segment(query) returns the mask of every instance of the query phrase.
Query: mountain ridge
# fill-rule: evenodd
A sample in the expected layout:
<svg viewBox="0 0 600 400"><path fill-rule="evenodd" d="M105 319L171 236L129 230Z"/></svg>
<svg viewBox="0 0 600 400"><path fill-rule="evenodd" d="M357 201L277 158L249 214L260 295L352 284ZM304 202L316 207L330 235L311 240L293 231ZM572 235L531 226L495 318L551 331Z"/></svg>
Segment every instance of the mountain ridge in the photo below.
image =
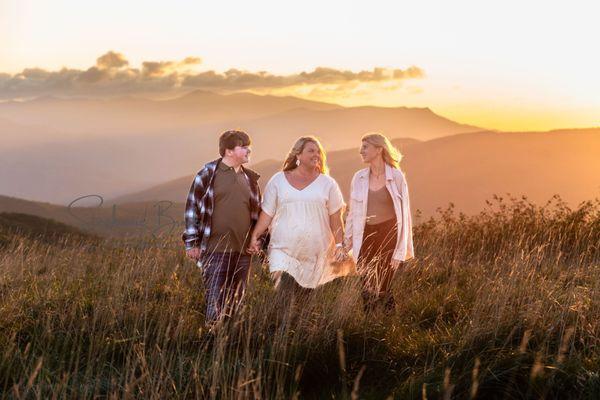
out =
<svg viewBox="0 0 600 400"><path fill-rule="evenodd" d="M49 99L39 102L23 102L16 105L0 104L0 135L10 138L10 146L0 143L0 193L20 197L66 204L75 196L92 192L114 197L138 188L176 178L195 168L200 160L206 160L217 154L218 135L226 129L240 128L249 132L253 140L255 162L270 158L280 158L287 153L297 137L315 133L329 151L355 146L363 134L370 131L381 131L392 137L409 137L424 139L480 129L459 124L438 115L429 109L404 107L384 108L371 106L346 107L290 97L262 96L249 93L224 95L207 92L193 92L187 99L192 99L190 106L179 106L177 100L150 100L125 97L97 100ZM3 124L1 120L23 125L22 129ZM194 102L198 97L206 99L206 106Z"/></svg>
<svg viewBox="0 0 600 400"><path fill-rule="evenodd" d="M564 130L533 133L507 133L495 131L482 131L448 136L427 141L416 141L412 139L392 139L393 143L400 148L404 156L401 165L414 191L413 205L430 215L438 208L452 201L468 213L479 211L493 194L512 192L516 195L527 195L537 202L546 201L555 194L561 195L572 204L600 196L600 167L594 161L595 154L600 154L600 129ZM179 202L184 200L196 170L187 175L140 191L111 199L115 203L138 201L150 201L165 200ZM356 148L328 152L328 160L331 171L347 198L351 176L359 169L363 167ZM248 165L262 175L261 183L263 187L274 172L278 171L282 163L280 159ZM552 168L561 168L569 178L551 172ZM438 200L445 198L449 201Z"/></svg>

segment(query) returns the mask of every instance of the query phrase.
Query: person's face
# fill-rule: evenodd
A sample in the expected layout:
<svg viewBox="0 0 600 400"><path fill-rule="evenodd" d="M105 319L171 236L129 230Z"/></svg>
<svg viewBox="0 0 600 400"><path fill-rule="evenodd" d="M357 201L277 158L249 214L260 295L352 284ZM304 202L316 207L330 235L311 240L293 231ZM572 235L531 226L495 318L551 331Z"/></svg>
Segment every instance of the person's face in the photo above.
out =
<svg viewBox="0 0 600 400"><path fill-rule="evenodd" d="M366 141L363 141L360 148L359 152L364 163L370 163L378 157L381 157L382 149L374 146Z"/></svg>
<svg viewBox="0 0 600 400"><path fill-rule="evenodd" d="M251 145L245 146L237 146L233 149L227 151L230 158L237 164L241 164L248 163L250 159L251 149Z"/></svg>
<svg viewBox="0 0 600 400"><path fill-rule="evenodd" d="M318 146L312 142L307 142L304 147L302 151L298 156L298 161L299 159L301 165L308 166L316 168L319 168L321 164L321 158Z"/></svg>

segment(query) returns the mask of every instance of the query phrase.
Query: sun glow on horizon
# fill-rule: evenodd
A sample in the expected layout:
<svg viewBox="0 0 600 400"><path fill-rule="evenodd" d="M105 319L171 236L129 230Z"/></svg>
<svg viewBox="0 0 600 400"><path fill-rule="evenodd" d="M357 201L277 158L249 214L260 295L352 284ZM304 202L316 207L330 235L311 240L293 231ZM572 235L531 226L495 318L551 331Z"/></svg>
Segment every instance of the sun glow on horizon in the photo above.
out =
<svg viewBox="0 0 600 400"><path fill-rule="evenodd" d="M229 84L228 71L242 71L238 81L247 84L265 71L272 81L292 82L286 86L227 87L220 92L250 91L255 93L296 96L307 99L331 102L346 106L427 107L452 120L485 128L504 130L546 130L567 127L600 127L600 53L594 51L596 38L600 37L600 3L595 1L509 0L492 2L427 0L417 2L376 0L362 4L333 0L329 2L306 1L301 8L286 9L273 0L232 3L192 3L174 0L166 8L162 3L104 1L101 7L69 0L23 0L0 2L0 35L4 38L0 50L0 100L5 99L2 92L15 88L10 78L27 68L39 68L41 72L75 69L83 73L94 66L94 60L111 49L125 55L131 68L119 77L139 73L132 82L148 77L164 78L167 74L209 71L200 83L211 80L210 72ZM321 67L330 68L340 75L368 73L375 76L383 66L385 79L347 80L342 83L311 82ZM163 97L172 95L173 86L160 93L165 81L145 83L140 93ZM424 72L423 78L393 80L393 70L407 71L412 64ZM101 72L91 70L85 76L90 82L101 77ZM210 81L206 86L190 87L217 91ZM191 57L203 57L196 63L183 61ZM124 80L117 90L126 90L129 83ZM313 74L306 80L298 79L304 73ZM27 98L17 93L13 98ZM112 87L104 88L109 95Z"/></svg>
<svg viewBox="0 0 600 400"><path fill-rule="evenodd" d="M292 96L310 100L338 104L345 107L375 106L380 107L408 107L429 108L436 114L462 124L475 126L485 129L507 131L543 131L567 128L589 128L600 127L600 105L584 107L577 104L564 104L559 107L546 100L532 98L528 99L507 97L503 98L465 93L456 93L445 96L436 96L436 92L430 88L422 89L421 81L404 85L398 84L383 89L380 85L358 84L347 87L321 85L303 86L273 90L252 90L256 94L270 94L278 96Z"/></svg>

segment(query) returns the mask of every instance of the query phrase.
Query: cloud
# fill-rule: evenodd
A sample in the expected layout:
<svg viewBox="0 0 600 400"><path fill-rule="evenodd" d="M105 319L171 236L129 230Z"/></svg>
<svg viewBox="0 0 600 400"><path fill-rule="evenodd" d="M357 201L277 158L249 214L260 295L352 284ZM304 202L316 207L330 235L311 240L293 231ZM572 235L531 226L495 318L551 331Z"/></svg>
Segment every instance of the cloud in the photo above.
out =
<svg viewBox="0 0 600 400"><path fill-rule="evenodd" d="M202 63L202 59L195 57L188 57L180 61L144 61L140 68L133 68L123 54L111 51L97 58L96 65L84 70L64 68L57 71L50 71L38 68L30 68L13 75L0 72L0 99L30 98L45 95L70 96L109 96L131 94L145 95L155 93L164 94L189 89L204 89L220 92L232 92L248 90L265 90L304 86L335 85L337 90L349 89L361 83L400 83L406 79L421 79L426 75L419 67L413 66L406 69L377 68L355 72L350 70L318 67L311 71L285 75L278 75L265 71L251 72L233 68L223 72L211 70L197 72L196 67Z"/></svg>
<svg viewBox="0 0 600 400"><path fill-rule="evenodd" d="M78 75L78 79L80 82L92 84L97 83L110 78L110 76L107 70L96 67L92 67Z"/></svg>
<svg viewBox="0 0 600 400"><path fill-rule="evenodd" d="M202 59L198 57L186 57L181 63L181 64L186 65L195 65L200 64L202 63Z"/></svg>
<svg viewBox="0 0 600 400"><path fill-rule="evenodd" d="M209 71L186 76L181 85L190 87L234 90L276 88L303 85L336 84L345 84L355 82L379 82L420 78L424 77L424 72L419 68L414 66L405 70L397 69L375 68L371 71L364 71L356 72L323 67L318 67L312 71L289 75L274 75L264 71L254 73L233 69L220 73Z"/></svg>
<svg viewBox="0 0 600 400"><path fill-rule="evenodd" d="M101 69L121 68L129 64L128 60L122 54L110 51L105 54L101 56L97 59L96 66Z"/></svg>
<svg viewBox="0 0 600 400"><path fill-rule="evenodd" d="M142 63L142 72L143 76L154 77L158 77L162 76L166 74L173 69L176 63L167 61L155 62L149 62L147 61Z"/></svg>

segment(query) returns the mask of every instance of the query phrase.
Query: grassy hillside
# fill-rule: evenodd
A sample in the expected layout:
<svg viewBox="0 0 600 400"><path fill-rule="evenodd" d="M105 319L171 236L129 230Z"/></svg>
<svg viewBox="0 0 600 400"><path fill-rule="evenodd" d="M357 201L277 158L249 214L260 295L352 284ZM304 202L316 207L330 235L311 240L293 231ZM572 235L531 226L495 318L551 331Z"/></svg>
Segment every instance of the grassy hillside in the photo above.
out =
<svg viewBox="0 0 600 400"><path fill-rule="evenodd" d="M73 241L77 242L86 241L98 241L99 237L89 233L86 233L76 228L54 220L28 214L18 213L0 213L0 244L7 246L13 235L33 241L40 241L46 243L59 243L67 241Z"/></svg>
<svg viewBox="0 0 600 400"><path fill-rule="evenodd" d="M95 197L84 199L76 203L71 208L67 207L4 196L0 196L0 212L28 214L54 220L81 230L106 237L125 237L142 238L180 235L183 230L183 220L184 204L172 204L168 202L141 202L117 205L102 203Z"/></svg>
<svg viewBox="0 0 600 400"><path fill-rule="evenodd" d="M115 246L86 249L75 247L49 251L49 245L37 242L25 246L12 239L0 259L0 397L27 398L196 398L246 399L299 398L423 399L451 398L508 399L598 399L600 388L600 202L589 202L573 210L557 199L542 208L522 200L495 199L489 211L468 218L447 209L439 217L415 227L416 258L397 274L392 287L398 305L389 315L379 311L363 314L356 277L340 279L318 289L299 307L287 307L273 290L263 266L255 264L244 308L212 335L205 330L202 280L199 270L185 258L178 241L153 247Z"/></svg>

